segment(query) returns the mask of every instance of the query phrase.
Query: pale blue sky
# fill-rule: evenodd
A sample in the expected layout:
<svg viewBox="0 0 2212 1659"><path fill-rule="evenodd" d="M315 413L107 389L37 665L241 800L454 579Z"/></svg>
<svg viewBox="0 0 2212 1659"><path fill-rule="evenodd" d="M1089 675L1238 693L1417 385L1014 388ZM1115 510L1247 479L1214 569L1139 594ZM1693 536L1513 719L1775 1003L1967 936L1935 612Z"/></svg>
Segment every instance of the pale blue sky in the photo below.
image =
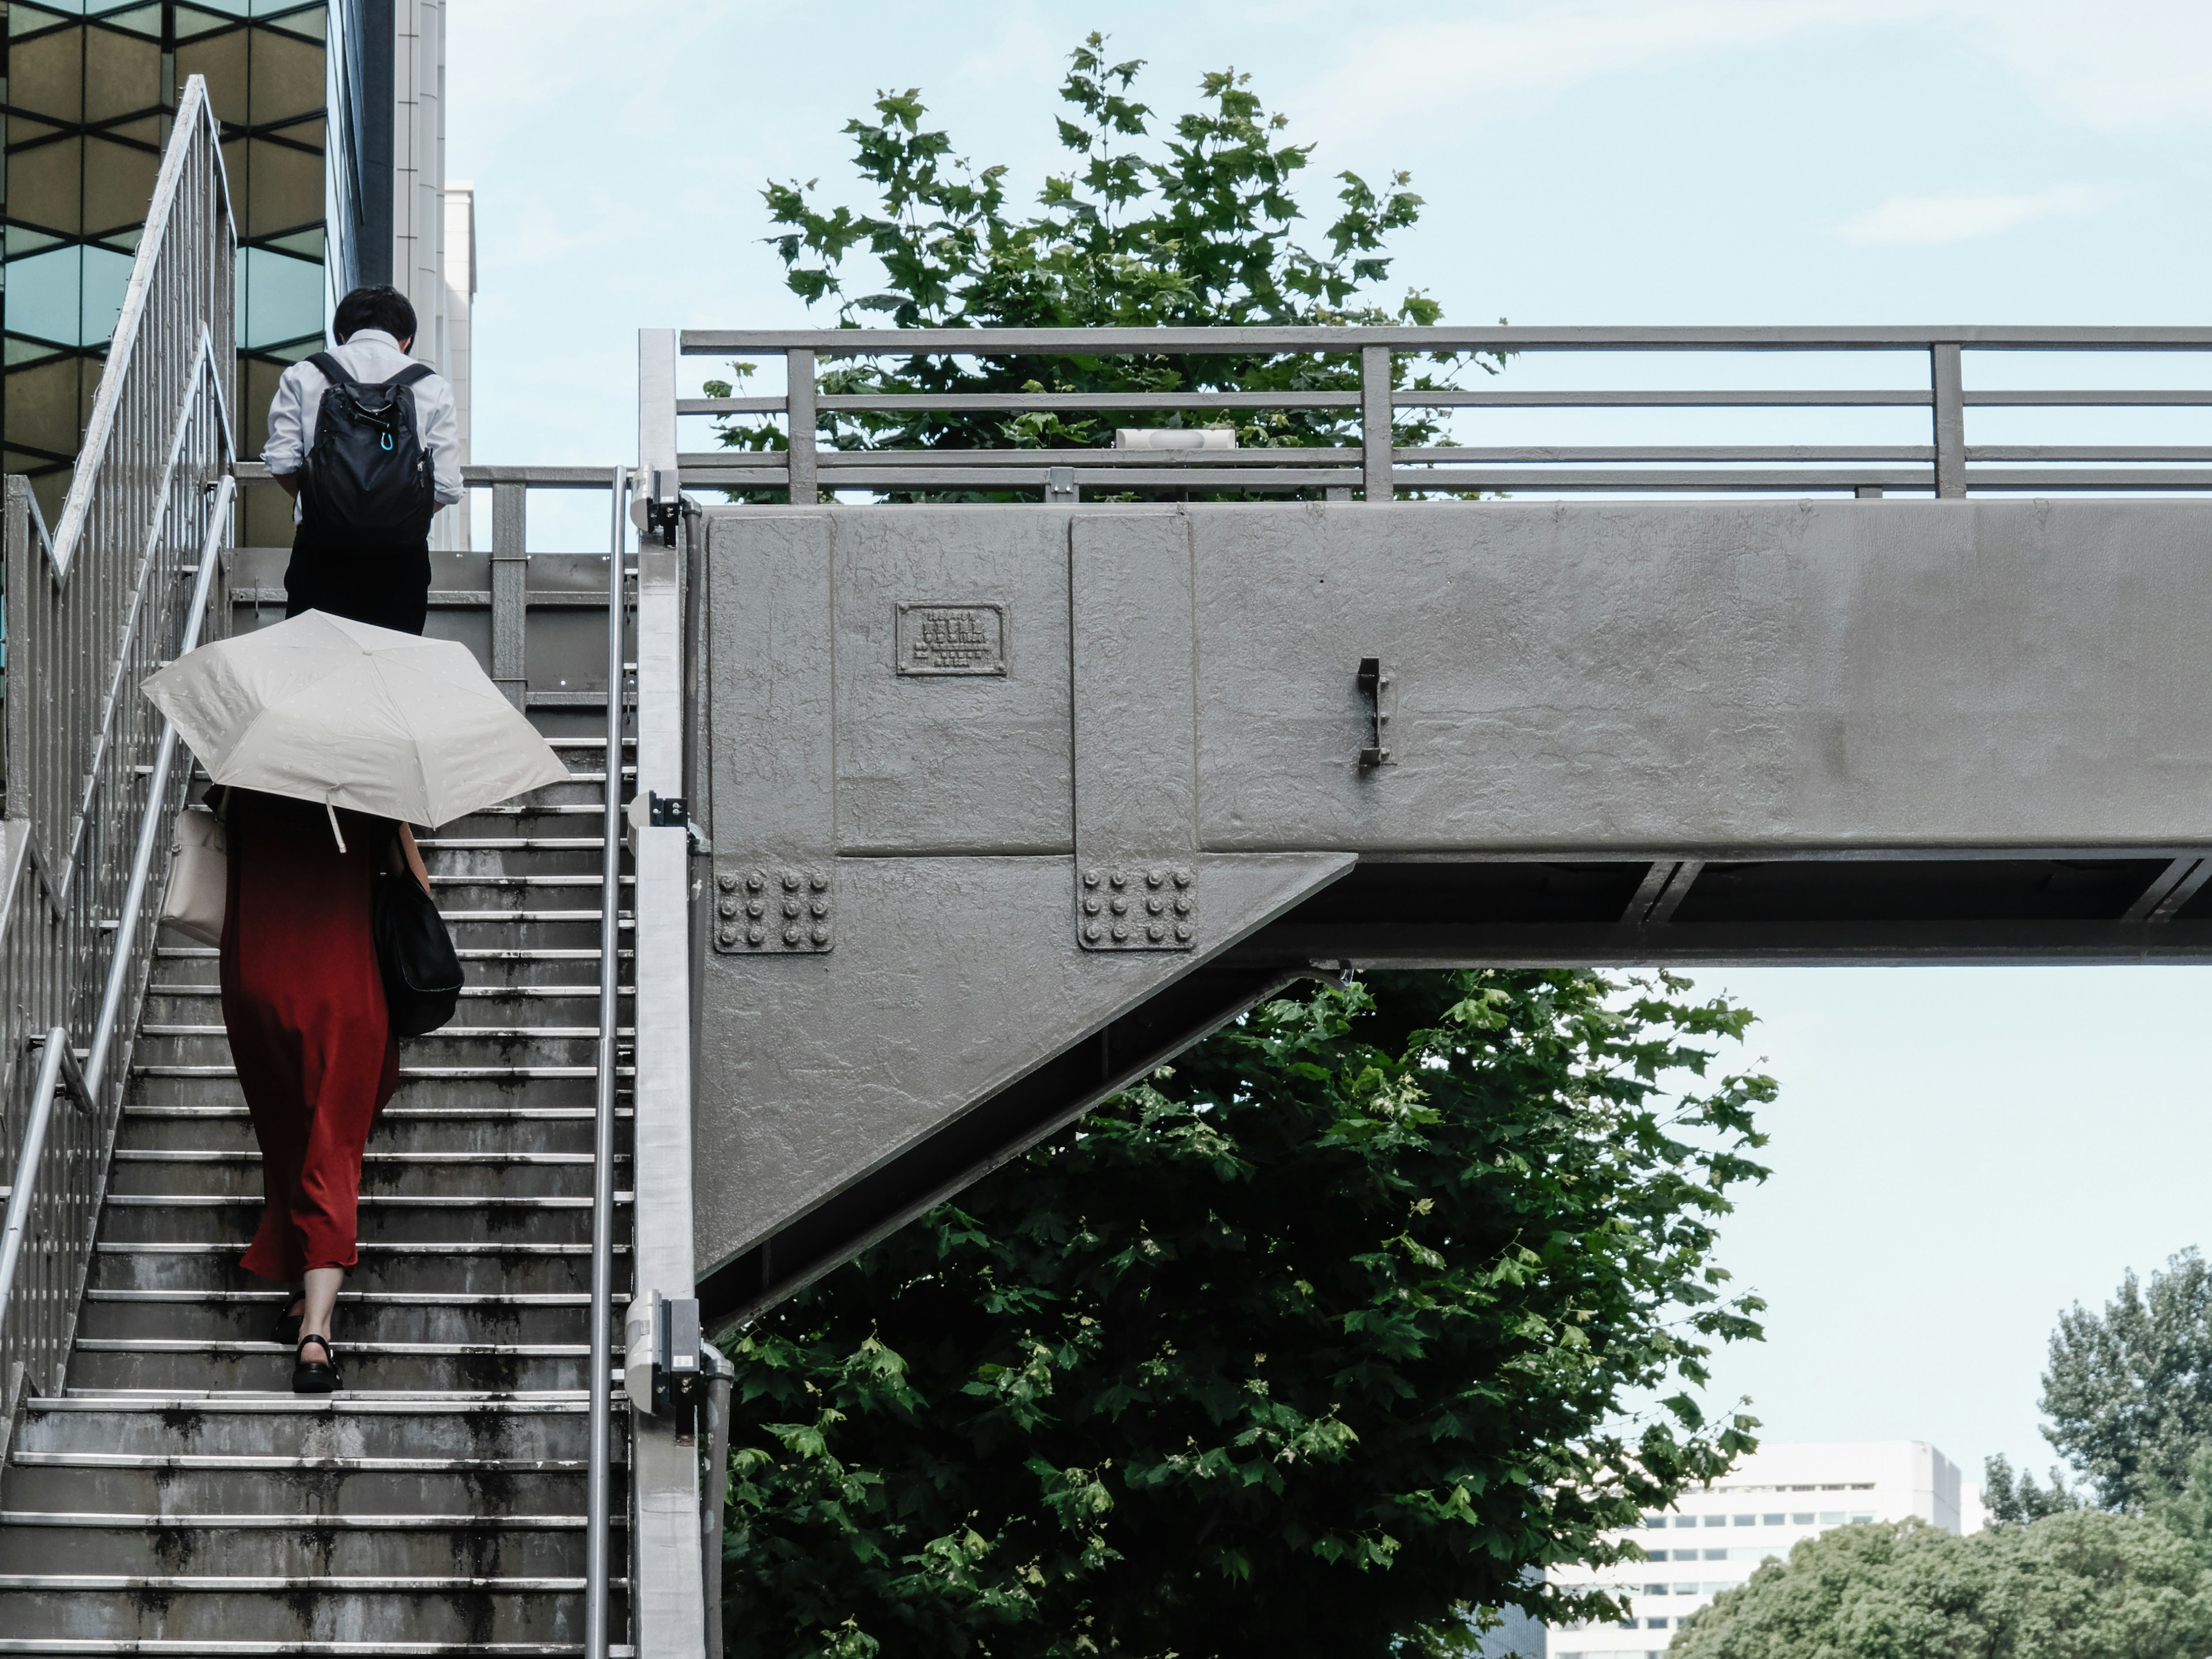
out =
<svg viewBox="0 0 2212 1659"><path fill-rule="evenodd" d="M804 321L764 237L763 179L849 176L840 127L881 88L918 86L965 155L1008 165L1024 190L1056 166L1054 92L1064 52L1093 26L1151 64L1140 91L1159 109L1181 111L1202 70L1235 64L1318 150L1314 179L1408 167L1429 209L1399 247L1395 283L1427 289L1453 319L1531 323L2200 323L2211 238L2212 8L2173 0L1553 0L1395 6L1375 26L1340 3L890 5L461 0L449 24L448 173L477 185L477 459L611 463L633 454L635 330L641 325L763 325ZM1749 1392L1775 1438L1928 1438L1972 1471L1993 1450L2044 1465L2034 1409L2044 1343L2057 1311L2200 1239L2208 1153L2202 970L1771 970L1715 974L1763 1013L1754 1042L1785 1084L1769 1155L1777 1174L1729 1229L1724 1259L1773 1303L1769 1343L1723 1364L1718 1395ZM2202 428L2165 427L2171 441L2212 441Z"/></svg>

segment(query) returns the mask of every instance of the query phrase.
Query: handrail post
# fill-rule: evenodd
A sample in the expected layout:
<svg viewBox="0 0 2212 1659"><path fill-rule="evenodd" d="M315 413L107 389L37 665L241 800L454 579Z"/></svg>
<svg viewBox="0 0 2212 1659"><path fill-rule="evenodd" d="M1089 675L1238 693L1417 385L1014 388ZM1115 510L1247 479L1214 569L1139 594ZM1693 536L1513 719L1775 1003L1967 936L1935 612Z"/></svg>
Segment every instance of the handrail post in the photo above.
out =
<svg viewBox="0 0 2212 1659"><path fill-rule="evenodd" d="M793 504L815 504L817 501L816 354L811 349L793 348L787 352L787 386L788 500Z"/></svg>
<svg viewBox="0 0 2212 1659"><path fill-rule="evenodd" d="M1961 346L1956 342L1936 341L1930 345L1933 411L1934 480L1936 495L1940 499L1963 499L1966 494Z"/></svg>
<svg viewBox="0 0 2212 1659"><path fill-rule="evenodd" d="M1388 504L1395 501L1393 429L1391 392L1392 353L1387 345L1370 345L1360 348L1363 471L1365 501L1370 504Z"/></svg>

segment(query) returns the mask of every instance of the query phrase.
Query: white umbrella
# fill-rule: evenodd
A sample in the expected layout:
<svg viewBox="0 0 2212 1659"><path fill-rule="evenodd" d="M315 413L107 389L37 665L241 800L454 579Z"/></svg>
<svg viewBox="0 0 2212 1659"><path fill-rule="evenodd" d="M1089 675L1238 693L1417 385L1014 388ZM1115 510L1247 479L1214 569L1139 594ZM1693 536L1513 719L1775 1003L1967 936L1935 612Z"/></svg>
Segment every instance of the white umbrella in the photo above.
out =
<svg viewBox="0 0 2212 1659"><path fill-rule="evenodd" d="M570 775L560 759L459 642L427 639L312 611L273 626L201 647L143 681L142 690L173 724L216 782L433 826Z"/></svg>

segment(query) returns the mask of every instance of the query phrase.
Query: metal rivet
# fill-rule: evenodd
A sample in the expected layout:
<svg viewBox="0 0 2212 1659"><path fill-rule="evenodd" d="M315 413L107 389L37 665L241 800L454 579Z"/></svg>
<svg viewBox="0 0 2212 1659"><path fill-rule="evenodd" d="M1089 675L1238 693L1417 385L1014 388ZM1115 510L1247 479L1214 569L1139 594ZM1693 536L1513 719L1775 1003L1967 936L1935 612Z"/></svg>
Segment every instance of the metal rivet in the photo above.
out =
<svg viewBox="0 0 2212 1659"><path fill-rule="evenodd" d="M1148 898L1146 902L1146 908L1149 913L1158 915L1163 909L1163 901L1157 896Z"/></svg>
<svg viewBox="0 0 2212 1659"><path fill-rule="evenodd" d="M1099 884L1101 878L1100 872L1093 868L1085 872L1082 879L1085 886L1093 888Z"/></svg>
<svg viewBox="0 0 2212 1659"><path fill-rule="evenodd" d="M810 885L812 890L818 892L825 891L829 886L829 877L817 872L810 876Z"/></svg>
<svg viewBox="0 0 2212 1659"><path fill-rule="evenodd" d="M798 899L787 899L782 905L782 913L787 918L797 918L801 913L802 906Z"/></svg>
<svg viewBox="0 0 2212 1659"><path fill-rule="evenodd" d="M1112 930L1112 936L1117 941L1125 940L1127 936L1127 929L1124 927L1117 925Z"/></svg>
<svg viewBox="0 0 2212 1659"><path fill-rule="evenodd" d="M1118 890L1127 885L1127 877L1124 872L1117 871L1110 876L1110 885Z"/></svg>
<svg viewBox="0 0 2212 1659"><path fill-rule="evenodd" d="M748 917L757 921L764 915L764 906L760 902L756 901L746 904L745 910Z"/></svg>
<svg viewBox="0 0 2212 1659"><path fill-rule="evenodd" d="M734 918L738 908L736 899L723 899L718 906L720 915L725 918Z"/></svg>
<svg viewBox="0 0 2212 1659"><path fill-rule="evenodd" d="M763 942L764 935L763 930L755 926L747 931L747 943L757 947Z"/></svg>
<svg viewBox="0 0 2212 1659"><path fill-rule="evenodd" d="M1164 938L1164 929L1162 924L1156 922L1150 925L1147 929L1147 937L1152 940L1157 942Z"/></svg>
<svg viewBox="0 0 2212 1659"><path fill-rule="evenodd" d="M817 926L812 932L812 941L818 945L826 945L830 938L830 931L825 926Z"/></svg>
<svg viewBox="0 0 2212 1659"><path fill-rule="evenodd" d="M739 878L733 872L724 872L718 876L718 884L721 891L727 892L734 890L738 884Z"/></svg>
<svg viewBox="0 0 2212 1659"><path fill-rule="evenodd" d="M785 929L782 936L786 945L796 945L800 940L800 930L794 926Z"/></svg>
<svg viewBox="0 0 2212 1659"><path fill-rule="evenodd" d="M1126 913L1127 907L1127 900L1117 896L1111 902L1111 908L1114 914L1119 915Z"/></svg>
<svg viewBox="0 0 2212 1659"><path fill-rule="evenodd" d="M1190 899L1186 896L1178 896L1176 902L1175 907L1177 915L1188 915L1192 907Z"/></svg>
<svg viewBox="0 0 2212 1659"><path fill-rule="evenodd" d="M829 913L830 907L826 900L817 899L811 906L811 913L817 919L825 917Z"/></svg>
<svg viewBox="0 0 2212 1659"><path fill-rule="evenodd" d="M1172 880L1178 888L1188 888L1192 883L1192 874L1188 869L1178 867L1173 872Z"/></svg>
<svg viewBox="0 0 2212 1659"><path fill-rule="evenodd" d="M787 891L796 891L800 885L801 878L797 872L787 870L781 872L781 879L783 888Z"/></svg>
<svg viewBox="0 0 2212 1659"><path fill-rule="evenodd" d="M1096 915L1100 910L1100 902L1093 896L1084 900L1082 908L1086 915Z"/></svg>
<svg viewBox="0 0 2212 1659"><path fill-rule="evenodd" d="M1192 930L1188 924L1178 924L1175 929L1176 938L1179 941L1187 942L1191 939Z"/></svg>
<svg viewBox="0 0 2212 1659"><path fill-rule="evenodd" d="M1148 887L1158 888L1162 885L1165 878L1163 872L1156 869L1146 872L1146 879Z"/></svg>
<svg viewBox="0 0 2212 1659"><path fill-rule="evenodd" d="M1085 926L1083 931L1084 937L1087 941L1095 942L1101 937L1101 928L1097 924L1092 923Z"/></svg>
<svg viewBox="0 0 2212 1659"><path fill-rule="evenodd" d="M748 875L745 880L745 885L749 891L758 893L765 887L765 876L763 872L756 869Z"/></svg>
<svg viewBox="0 0 2212 1659"><path fill-rule="evenodd" d="M737 934L735 928L726 927L720 930L718 936L720 943L725 945L733 945L736 941Z"/></svg>

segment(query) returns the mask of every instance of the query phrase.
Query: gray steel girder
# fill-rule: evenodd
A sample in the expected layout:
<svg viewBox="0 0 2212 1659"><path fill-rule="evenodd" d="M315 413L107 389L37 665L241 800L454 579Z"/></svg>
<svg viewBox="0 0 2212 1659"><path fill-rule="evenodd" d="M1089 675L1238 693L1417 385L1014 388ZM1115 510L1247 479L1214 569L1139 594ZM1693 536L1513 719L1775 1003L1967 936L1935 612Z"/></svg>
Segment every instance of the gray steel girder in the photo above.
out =
<svg viewBox="0 0 2212 1659"><path fill-rule="evenodd" d="M1277 986L1336 966L1499 962L2143 960L2212 957L2212 506L2193 501L1891 501L1146 507L868 507L711 510L704 516L702 809L714 847L702 905L697 1187L702 1295L725 1315L759 1309L1070 1119Z"/></svg>

